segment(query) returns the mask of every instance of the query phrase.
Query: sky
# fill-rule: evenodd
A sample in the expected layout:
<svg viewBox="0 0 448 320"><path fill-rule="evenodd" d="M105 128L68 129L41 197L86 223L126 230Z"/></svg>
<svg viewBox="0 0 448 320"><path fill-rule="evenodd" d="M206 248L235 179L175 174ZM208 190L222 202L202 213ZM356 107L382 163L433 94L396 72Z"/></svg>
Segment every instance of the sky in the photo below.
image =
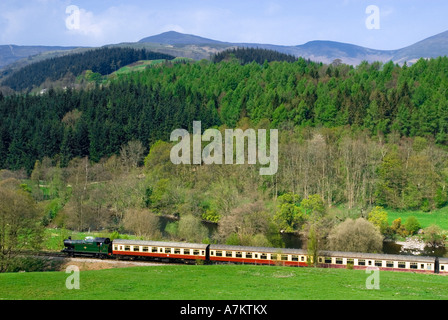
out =
<svg viewBox="0 0 448 320"><path fill-rule="evenodd" d="M314 40L329 40L354 44L375 49L389 50L402 48L434 35L448 30L448 20L446 16L448 9L448 0L316 0L312 1L296 0L117 0L0 0L0 44L32 45L81 46L97 46L125 42L134 42L149 36L172 30L227 42L243 42L285 45L299 45ZM373 5L375 10L366 10Z"/></svg>

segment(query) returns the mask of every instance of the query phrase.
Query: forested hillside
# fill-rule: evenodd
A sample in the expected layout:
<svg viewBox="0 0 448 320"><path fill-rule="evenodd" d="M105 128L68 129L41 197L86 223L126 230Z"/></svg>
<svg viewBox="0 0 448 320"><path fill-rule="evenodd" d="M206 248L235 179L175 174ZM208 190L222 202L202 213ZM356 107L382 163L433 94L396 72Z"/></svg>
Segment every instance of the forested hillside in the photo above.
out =
<svg viewBox="0 0 448 320"><path fill-rule="evenodd" d="M109 74L127 65L140 60L166 59L171 60L175 58L169 55L147 51L143 49L139 50L128 48L101 48L80 53L67 55L60 57L44 60L27 66L17 71L2 81L2 86L6 86L11 88L16 91L29 91L35 87L38 87L47 80L54 81L58 80L69 75L76 77L84 71L88 70L103 75Z"/></svg>
<svg viewBox="0 0 448 320"><path fill-rule="evenodd" d="M379 205L389 208L430 210L447 205L448 166L446 146L448 142L448 57L429 60L421 60L410 67L386 63L362 64L355 68L343 64L323 65L299 59L294 62L251 63L243 65L235 60L214 63L206 61L178 64L168 62L141 72L118 75L109 84L89 90L50 91L40 96L28 95L0 96L0 167L12 170L24 169L37 181L45 181L51 198L59 199L60 224L83 230L90 228L117 228L127 217L138 217L141 208L149 209L152 214L165 214L220 223L219 233L223 240L238 236L240 240L231 243L254 244L255 234L271 234L272 228L289 232L299 230L305 221L325 216L325 208L340 204L348 207L369 208ZM175 166L168 160L172 144L168 142L172 130L186 127L191 133L194 120L202 121L202 130L214 126L222 130L229 127L279 129L279 172L273 177L260 177L256 166ZM277 200L278 209L268 207L271 200ZM348 213L342 213L331 222L346 218ZM71 184L71 194L64 188L64 184ZM267 244L262 236L256 244Z"/></svg>

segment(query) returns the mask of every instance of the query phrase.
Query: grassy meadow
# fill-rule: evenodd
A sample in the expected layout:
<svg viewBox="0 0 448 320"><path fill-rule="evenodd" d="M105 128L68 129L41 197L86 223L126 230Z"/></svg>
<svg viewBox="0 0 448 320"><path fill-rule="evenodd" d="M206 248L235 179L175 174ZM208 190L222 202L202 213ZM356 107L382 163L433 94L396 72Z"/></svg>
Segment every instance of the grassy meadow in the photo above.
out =
<svg viewBox="0 0 448 320"><path fill-rule="evenodd" d="M448 277L433 275L380 271L380 289L367 289L366 285L369 275L363 271L355 270L236 265L193 265L169 265L163 266L137 267L80 272L80 290L68 290L65 285L68 274L60 272L12 273L0 274L0 300L13 300L17 299L34 300L129 300L265 300L390 300L397 299L401 300L448 299Z"/></svg>

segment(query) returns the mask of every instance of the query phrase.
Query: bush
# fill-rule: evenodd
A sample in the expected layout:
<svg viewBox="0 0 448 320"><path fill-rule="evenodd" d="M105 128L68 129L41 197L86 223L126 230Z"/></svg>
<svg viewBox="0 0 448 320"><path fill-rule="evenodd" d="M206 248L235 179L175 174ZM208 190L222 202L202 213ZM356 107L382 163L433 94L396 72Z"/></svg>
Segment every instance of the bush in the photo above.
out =
<svg viewBox="0 0 448 320"><path fill-rule="evenodd" d="M45 258L20 257L12 258L6 271L7 272L32 272L55 271L59 271L61 267L64 262L63 260L57 260Z"/></svg>
<svg viewBox="0 0 448 320"><path fill-rule="evenodd" d="M407 233L406 229L405 228L403 224L402 226L402 219L400 218L398 218L394 220L391 227L390 226L391 231L393 234L397 234L403 237L406 237Z"/></svg>
<svg viewBox="0 0 448 320"><path fill-rule="evenodd" d="M330 249L336 251L359 252L369 252L373 253L382 251L383 241L383 237L379 231L378 228L368 221L362 218L358 218L356 221L349 218L337 226L330 232L329 241Z"/></svg>
<svg viewBox="0 0 448 320"><path fill-rule="evenodd" d="M443 246L445 241L445 236L442 232L439 226L435 225L432 225L424 229L423 234L424 232L423 239L427 245L431 245L429 246L436 247Z"/></svg>
<svg viewBox="0 0 448 320"><path fill-rule="evenodd" d="M405 223L404 226L406 230L408 235L412 235L417 234L419 230L421 227L416 217L412 216L408 218Z"/></svg>

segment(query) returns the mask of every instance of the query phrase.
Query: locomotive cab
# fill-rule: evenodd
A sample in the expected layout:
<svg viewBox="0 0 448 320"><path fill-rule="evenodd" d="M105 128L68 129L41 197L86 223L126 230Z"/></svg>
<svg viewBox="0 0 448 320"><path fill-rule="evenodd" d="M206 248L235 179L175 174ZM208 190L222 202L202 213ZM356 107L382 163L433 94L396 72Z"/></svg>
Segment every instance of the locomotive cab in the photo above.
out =
<svg viewBox="0 0 448 320"><path fill-rule="evenodd" d="M91 256L93 257L104 258L111 254L112 252L111 240L108 238L95 238L89 237L83 240L72 240L70 236L68 239L64 240L64 246L65 248L61 251L66 253L71 256L78 255Z"/></svg>

